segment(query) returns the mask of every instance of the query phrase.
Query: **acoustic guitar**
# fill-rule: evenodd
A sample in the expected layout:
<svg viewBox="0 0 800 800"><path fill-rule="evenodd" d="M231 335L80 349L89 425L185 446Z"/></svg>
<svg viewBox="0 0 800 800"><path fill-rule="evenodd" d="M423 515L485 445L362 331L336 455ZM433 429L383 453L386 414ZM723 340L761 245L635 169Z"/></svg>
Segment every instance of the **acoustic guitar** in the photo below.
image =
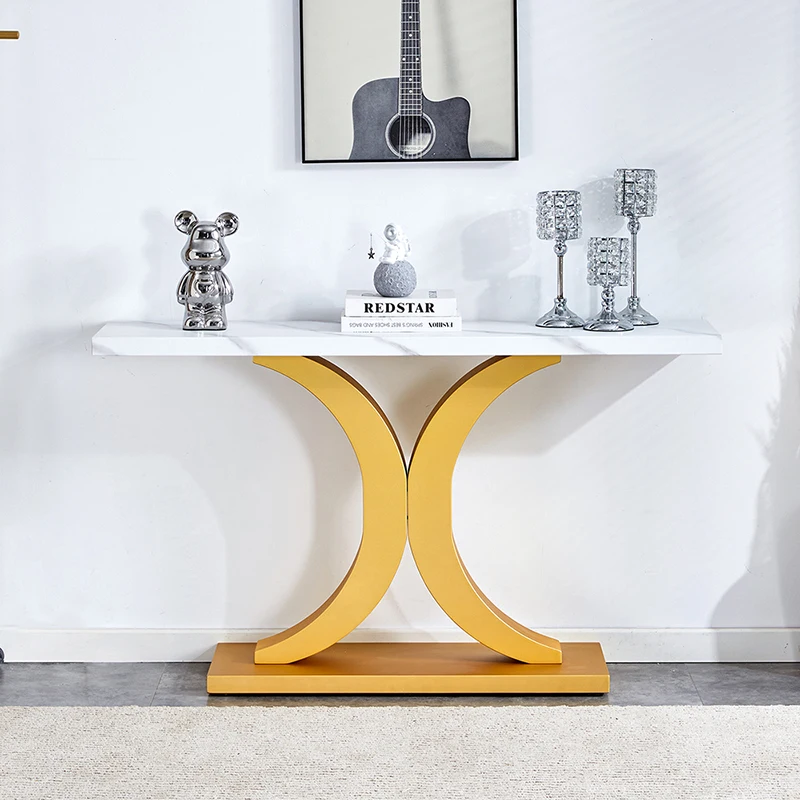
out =
<svg viewBox="0 0 800 800"><path fill-rule="evenodd" d="M440 101L431 101L424 94L422 84L422 58L420 28L420 0L402 0L400 77L374 80L364 85L356 92L353 103L354 143L349 160L367 161L404 160L469 160L470 156L468 138L471 110L469 102L464 98L458 97Z"/></svg>

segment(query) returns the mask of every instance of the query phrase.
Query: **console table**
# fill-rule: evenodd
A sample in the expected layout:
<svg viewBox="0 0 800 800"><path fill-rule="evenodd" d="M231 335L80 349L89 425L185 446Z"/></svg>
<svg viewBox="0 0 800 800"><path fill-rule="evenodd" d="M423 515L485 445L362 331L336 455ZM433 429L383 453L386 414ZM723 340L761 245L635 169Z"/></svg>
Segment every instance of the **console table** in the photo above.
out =
<svg viewBox="0 0 800 800"><path fill-rule="evenodd" d="M522 323L485 322L465 323L464 332L444 335L399 334L391 336L339 333L337 324L317 322L232 323L226 332L183 332L178 325L150 323L108 323L92 338L95 356L249 356L256 364L287 376L315 395L337 419L355 450L363 481L363 536L355 560L341 584L317 610L289 629L255 643L218 644L208 675L209 694L448 694L606 693L609 689L609 675L600 643L563 643L524 627L495 606L470 575L459 554L452 530L451 500L453 472L466 436L486 408L511 385L540 370L558 364L562 357L630 355L647 356L721 354L721 336L704 320L670 322L625 333L589 333L582 330L546 330ZM439 401L421 430L409 460L405 458L389 419L363 386L326 358L356 356L474 356L488 359L460 379ZM388 589L399 566L407 540L422 578L438 604L476 643L387 643L353 644L340 642L370 614Z"/></svg>

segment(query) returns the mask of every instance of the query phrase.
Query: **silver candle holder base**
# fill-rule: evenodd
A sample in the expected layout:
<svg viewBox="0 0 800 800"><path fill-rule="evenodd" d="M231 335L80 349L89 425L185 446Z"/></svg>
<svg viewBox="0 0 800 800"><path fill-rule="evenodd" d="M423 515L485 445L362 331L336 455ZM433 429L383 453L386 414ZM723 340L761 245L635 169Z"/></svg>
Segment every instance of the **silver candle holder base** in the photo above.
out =
<svg viewBox="0 0 800 800"><path fill-rule="evenodd" d="M634 330L634 325L629 321L616 314L613 308L614 296L612 291L610 301L613 307L609 310L605 309L589 320L584 327L585 330L596 332L625 332Z"/></svg>
<svg viewBox="0 0 800 800"><path fill-rule="evenodd" d="M556 298L552 309L535 322L537 327L548 328L579 328L584 327L584 320L570 309L567 305L566 298Z"/></svg>
<svg viewBox="0 0 800 800"><path fill-rule="evenodd" d="M651 326L659 324L659 320L643 308L639 297L629 297L627 306L624 310L620 312L620 317L624 320L630 322L632 326Z"/></svg>

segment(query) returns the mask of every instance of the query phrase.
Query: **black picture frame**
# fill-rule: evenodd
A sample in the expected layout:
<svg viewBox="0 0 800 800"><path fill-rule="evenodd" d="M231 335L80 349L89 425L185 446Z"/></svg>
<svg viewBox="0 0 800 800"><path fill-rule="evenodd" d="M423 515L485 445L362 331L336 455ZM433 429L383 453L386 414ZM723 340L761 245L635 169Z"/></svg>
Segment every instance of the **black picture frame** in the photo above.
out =
<svg viewBox="0 0 800 800"><path fill-rule="evenodd" d="M443 28L442 18L468 6L464 0L370 0L370 12L379 8L384 18L390 6L398 13L394 33L401 40L400 49L386 47L386 51L402 58L395 75L369 77L370 56L358 53L360 40L372 42L376 34L369 21L359 22L355 15L367 0L299 0L300 56L301 147L302 164L393 163L452 163L513 162L519 160L518 0L469 0L473 7L486 6L487 19L496 19L503 10L507 16L507 53L488 55L485 63L501 61L504 55L509 65L505 92L494 92L506 100L503 142L493 140L473 141L475 106L468 96L459 94L439 100L430 100L425 93L425 69L402 66L408 60L425 60L425 15L438 13L439 29ZM459 70L474 79L484 67L480 57L460 60ZM348 109L350 146L346 153L343 116L345 97L352 93ZM333 135L333 114L326 116L322 106L330 105L332 95L336 97L336 129ZM341 65L346 67L348 77L363 73L367 82L344 80ZM325 42L319 43L320 35L309 36L308 26L325 30ZM312 19L313 15L328 14L335 6L336 18ZM383 41L393 34L388 30ZM417 50L413 49L416 34Z"/></svg>

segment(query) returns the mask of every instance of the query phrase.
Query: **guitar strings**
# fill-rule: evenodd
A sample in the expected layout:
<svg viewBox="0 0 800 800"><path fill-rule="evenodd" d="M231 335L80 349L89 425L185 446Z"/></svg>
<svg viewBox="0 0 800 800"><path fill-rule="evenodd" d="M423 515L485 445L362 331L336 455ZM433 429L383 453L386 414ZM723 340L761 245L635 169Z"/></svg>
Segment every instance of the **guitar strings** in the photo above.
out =
<svg viewBox="0 0 800 800"><path fill-rule="evenodd" d="M428 130L429 124L425 122L423 105L421 71L421 26L419 0L402 0L401 23L401 36L403 43L401 49L402 62L399 84L399 138L397 151L400 158L421 158L432 139L433 132Z"/></svg>
<svg viewBox="0 0 800 800"><path fill-rule="evenodd" d="M401 51L405 54L403 61L402 78L400 82L400 119L401 138L398 149L401 158L414 158L413 142L409 135L413 133L415 122L413 118L414 80L413 60L416 56L413 44L414 33L413 4L410 0L403 0L402 7L401 32L403 40L403 46ZM412 43L407 42L408 38L412 39Z"/></svg>
<svg viewBox="0 0 800 800"><path fill-rule="evenodd" d="M405 157L408 139L407 120L407 115L403 114L401 121L402 138L400 143L399 149L401 157ZM409 49L405 40L405 32L407 32L405 21L406 4L404 1L403 6L403 24L401 28L404 32L403 36L404 40L404 48L406 52L406 59L410 57ZM407 94L409 90L409 65L408 60L405 61L405 90ZM408 99L406 96L405 100L406 112L408 107Z"/></svg>

